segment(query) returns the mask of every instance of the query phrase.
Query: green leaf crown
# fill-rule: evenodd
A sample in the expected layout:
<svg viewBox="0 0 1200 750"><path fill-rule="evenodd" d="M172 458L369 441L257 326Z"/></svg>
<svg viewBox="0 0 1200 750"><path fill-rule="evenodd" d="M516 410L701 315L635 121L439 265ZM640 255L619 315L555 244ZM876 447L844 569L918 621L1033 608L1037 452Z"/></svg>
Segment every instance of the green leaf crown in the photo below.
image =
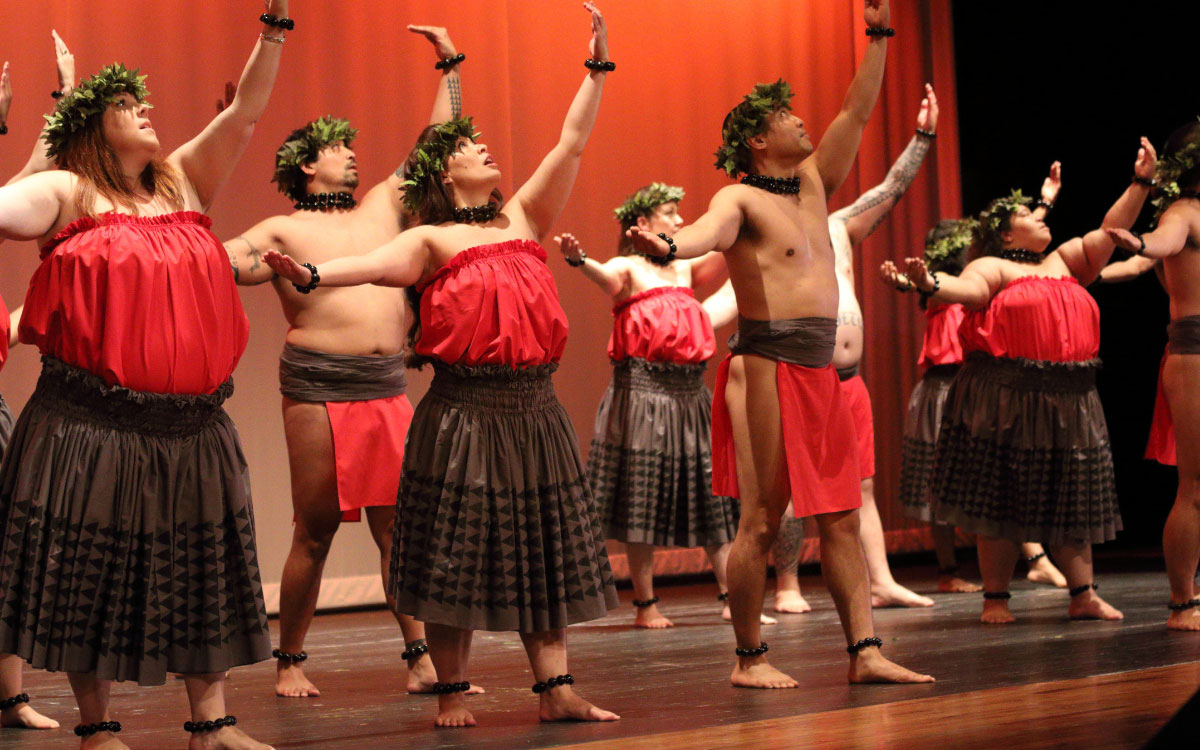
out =
<svg viewBox="0 0 1200 750"><path fill-rule="evenodd" d="M736 178L743 172L746 144L749 139L766 131L769 116L780 109L791 110L792 90L787 82L780 79L773 84L758 84L728 115L722 129L722 146L715 152L716 168L723 170L731 177Z"/></svg>
<svg viewBox="0 0 1200 750"><path fill-rule="evenodd" d="M474 141L480 134L474 127L472 118L468 116L442 123L434 127L431 133L413 149L405 165L404 195L403 202L408 209L419 215L427 202L432 181L439 179L446 166L447 159L455 152L460 137Z"/></svg>
<svg viewBox="0 0 1200 750"><path fill-rule="evenodd" d="M999 233L1004 222L1008 218L1022 206L1028 206L1032 201L1031 197L1024 196L1021 190L1014 190L1007 196L993 200L980 214L978 220L978 230L989 235L994 235Z"/></svg>
<svg viewBox="0 0 1200 750"><path fill-rule="evenodd" d="M44 116L47 123L42 133L42 137L48 145L47 156L53 160L60 155L73 135L83 129L91 116L104 112L119 95L129 93L141 104L149 94L144 84L146 76L138 74L138 69L131 70L121 63L114 63L103 68L95 75L79 83L71 93L59 99L53 114Z"/></svg>
<svg viewBox="0 0 1200 750"><path fill-rule="evenodd" d="M683 188L655 182L640 189L626 198L624 202L613 211L624 229L632 227L639 217L649 217L655 209L662 204L681 201L685 195Z"/></svg>
<svg viewBox="0 0 1200 750"><path fill-rule="evenodd" d="M973 218L963 218L957 220L954 228L935 242L925 244L924 259L931 269L961 257L963 253L973 242L977 221Z"/></svg>
<svg viewBox="0 0 1200 750"><path fill-rule="evenodd" d="M281 145L275 155L275 169L272 181L277 183L279 191L294 199L303 198L306 176L301 166L312 163L323 149L340 142L349 147L358 132L347 120L327 115L311 122Z"/></svg>
<svg viewBox="0 0 1200 750"><path fill-rule="evenodd" d="M1200 141L1189 144L1171 155L1165 155L1158 160L1156 168L1156 176L1158 183L1152 203L1155 209L1153 220L1156 224L1167 208L1180 197L1181 190L1179 179L1200 164Z"/></svg>

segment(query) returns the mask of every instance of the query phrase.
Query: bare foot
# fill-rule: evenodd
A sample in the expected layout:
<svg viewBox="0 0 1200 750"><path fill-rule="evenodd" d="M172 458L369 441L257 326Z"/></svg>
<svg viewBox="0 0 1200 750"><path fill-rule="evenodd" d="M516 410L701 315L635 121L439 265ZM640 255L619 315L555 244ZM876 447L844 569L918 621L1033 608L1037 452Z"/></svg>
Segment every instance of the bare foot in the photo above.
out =
<svg viewBox="0 0 1200 750"><path fill-rule="evenodd" d="M1037 584L1050 585L1059 588L1066 588L1068 584L1065 577L1048 557L1041 557L1030 566L1026 576L1027 580Z"/></svg>
<svg viewBox="0 0 1200 750"><path fill-rule="evenodd" d="M477 725L476 721L471 712L467 710L463 701L462 693L439 695L439 711L435 721L435 726L444 728L449 727L472 727Z"/></svg>
<svg viewBox="0 0 1200 750"><path fill-rule="evenodd" d="M773 625L778 623L777 619L764 614L760 613L760 624L767 625ZM731 622L732 618L731 610L727 604L723 610L721 615L723 620Z"/></svg>
<svg viewBox="0 0 1200 750"><path fill-rule="evenodd" d="M266 745L251 738L244 732L234 727L225 727L213 732L203 732L192 734L188 746L188 750L274 750L271 746Z"/></svg>
<svg viewBox="0 0 1200 750"><path fill-rule="evenodd" d="M976 593L983 590L982 586L952 575L940 575L938 583L938 591L942 593Z"/></svg>
<svg viewBox="0 0 1200 750"><path fill-rule="evenodd" d="M299 663L293 663L283 660L277 660L276 696L281 697L318 697L320 692L313 683L306 679L302 668Z"/></svg>
<svg viewBox="0 0 1200 750"><path fill-rule="evenodd" d="M1174 611L1170 612L1167 622L1167 626L1169 630L1192 631L1200 631L1200 609L1193 607L1194 608L1178 612Z"/></svg>
<svg viewBox="0 0 1200 750"><path fill-rule="evenodd" d="M620 718L617 714L594 706L577 695L570 686L560 686L540 694L539 719L544 722L567 721L614 721Z"/></svg>
<svg viewBox="0 0 1200 750"><path fill-rule="evenodd" d="M928 597L917 594L893 581L889 584L871 584L871 603L873 608L904 607L912 608L917 607L930 607L934 606L934 601Z"/></svg>
<svg viewBox="0 0 1200 750"><path fill-rule="evenodd" d="M673 627L674 623L660 613L656 605L651 605L646 607L636 608L635 623L636 627L652 629L661 629Z"/></svg>
<svg viewBox="0 0 1200 750"><path fill-rule="evenodd" d="M1113 621L1123 619L1123 613L1110 605L1097 595L1093 590L1089 592L1072 598L1069 605L1068 614L1071 620L1104 620Z"/></svg>
<svg viewBox="0 0 1200 750"><path fill-rule="evenodd" d="M1009 624L1015 622L1015 618L1012 614L1009 607L1009 603L1007 599L990 600L984 599L983 608L980 621L985 624Z"/></svg>
<svg viewBox="0 0 1200 750"><path fill-rule="evenodd" d="M428 654L424 653L414 662L409 664L409 676L406 689L409 694L432 694L432 690L437 681L436 671ZM471 695L482 694L487 691L480 686L472 685L463 695Z"/></svg>
<svg viewBox="0 0 1200 750"><path fill-rule="evenodd" d="M731 677L731 684L736 687L763 689L786 689L798 687L798 683L789 676L776 669L767 662L765 655L751 658L739 658Z"/></svg>
<svg viewBox="0 0 1200 750"><path fill-rule="evenodd" d="M40 714L27 703L23 703L13 708L0 713L0 727L7 728L48 729L55 729L60 726L59 722Z"/></svg>
<svg viewBox="0 0 1200 750"><path fill-rule="evenodd" d="M129 747L119 740L115 734L108 732L101 732L80 740L80 750L130 750Z"/></svg>
<svg viewBox="0 0 1200 750"><path fill-rule="evenodd" d="M812 611L812 607L804 598L799 591L783 590L777 590L775 594L773 608L777 613L792 614L802 614Z"/></svg>
<svg viewBox="0 0 1200 750"><path fill-rule="evenodd" d="M936 679L929 675L919 674L886 659L877 648L869 647L851 656L848 674L849 682L853 684L876 683L934 683Z"/></svg>

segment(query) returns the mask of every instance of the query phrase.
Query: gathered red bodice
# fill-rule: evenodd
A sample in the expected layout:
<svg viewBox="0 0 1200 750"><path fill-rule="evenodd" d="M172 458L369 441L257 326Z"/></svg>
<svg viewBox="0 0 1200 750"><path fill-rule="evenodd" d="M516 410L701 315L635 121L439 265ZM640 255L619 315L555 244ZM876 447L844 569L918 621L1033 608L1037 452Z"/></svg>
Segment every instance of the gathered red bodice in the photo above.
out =
<svg viewBox="0 0 1200 750"><path fill-rule="evenodd" d="M918 363L920 367L925 368L933 366L959 364L963 361L963 350L959 332L960 326L966 314L965 308L959 304L943 305L931 303L925 312L926 322L922 349Z"/></svg>
<svg viewBox="0 0 1200 750"><path fill-rule="evenodd" d="M707 315L695 297L691 289L686 287L665 286L652 288L634 295L615 305L613 309L614 323L608 346L608 353L611 359L618 360L634 357L654 361L681 363L702 363L712 356L716 348L714 331Z"/></svg>
<svg viewBox="0 0 1200 750"><path fill-rule="evenodd" d="M1096 359L1099 349L1099 309L1091 295L1073 277L1053 278L1030 276L1012 281L994 297L986 308L968 312L959 329L964 352L983 351L994 356L1056 362L1078 362Z"/></svg>

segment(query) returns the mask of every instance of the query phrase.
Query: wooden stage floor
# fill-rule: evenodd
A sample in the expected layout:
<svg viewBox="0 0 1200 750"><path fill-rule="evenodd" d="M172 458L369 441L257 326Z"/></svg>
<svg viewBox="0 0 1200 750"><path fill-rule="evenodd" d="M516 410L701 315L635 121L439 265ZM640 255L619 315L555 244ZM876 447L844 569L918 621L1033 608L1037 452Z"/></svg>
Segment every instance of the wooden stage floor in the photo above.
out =
<svg viewBox="0 0 1200 750"><path fill-rule="evenodd" d="M515 634L476 634L471 679L489 691L470 700L480 727L467 730L434 730L434 698L405 695L398 658L403 646L398 628L382 610L318 616L308 642L310 676L325 694L319 699L280 699L273 696L273 662L242 668L230 675L231 708L241 726L279 749L365 750L378 748L503 750L558 747L641 749L808 748L1138 748L1200 687L1200 636L1165 631L1166 579L1160 571L1100 574L1104 596L1127 614L1124 623L1072 623L1065 620L1066 592L1015 583L1013 605L1019 624L986 628L978 624L979 595L936 595L932 610L876 610L876 625L888 655L907 666L936 675L936 686L851 686L846 683L844 643L830 599L816 576L804 579L813 614L787 616L764 632L775 664L801 681L800 689L777 691L735 690L728 685L733 640L729 626L720 620L711 583L660 588L664 610L678 625L670 631L634 630L629 604L607 619L570 628L571 668L582 696L624 717L612 724L539 725L525 657ZM127 727L122 738L135 749L185 748L186 698L178 681L160 688L113 687L114 717ZM52 733L0 730L0 745L7 750L77 748L74 711L65 676L26 671L26 686L39 708L67 727ZM898 569L902 581L927 594L934 588L931 568Z"/></svg>

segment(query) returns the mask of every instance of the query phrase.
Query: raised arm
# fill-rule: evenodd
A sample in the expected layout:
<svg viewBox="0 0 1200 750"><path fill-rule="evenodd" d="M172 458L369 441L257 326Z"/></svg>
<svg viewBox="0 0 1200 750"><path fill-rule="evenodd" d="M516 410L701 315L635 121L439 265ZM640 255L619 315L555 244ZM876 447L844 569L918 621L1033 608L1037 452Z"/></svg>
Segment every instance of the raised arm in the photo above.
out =
<svg viewBox="0 0 1200 750"><path fill-rule="evenodd" d="M394 287L412 286L420 280L429 260L428 227L418 227L398 234L393 240L366 254L339 258L327 261L318 267L319 285L340 287L367 284ZM288 256L273 250L264 252L264 260L274 272L296 285L305 286L312 282L312 272Z"/></svg>
<svg viewBox="0 0 1200 750"><path fill-rule="evenodd" d="M602 70L589 70L567 113L559 141L544 159L531 177L516 193L512 202L524 215L526 221L540 242L564 207L573 186L584 148L597 118L606 72ZM592 39L590 43L590 58L599 62L607 62L609 58L606 21L594 4L585 1L584 6L591 15Z"/></svg>
<svg viewBox="0 0 1200 750"><path fill-rule="evenodd" d="M718 191L710 202L708 211L693 223L680 229L672 238L676 248L676 257L682 259L695 258L710 252L723 252L731 247L737 239L741 229L744 215L740 199L744 186L730 185ZM626 233L632 240L636 249L649 255L666 256L671 248L666 241L654 234L632 227Z"/></svg>
<svg viewBox="0 0 1200 750"><path fill-rule="evenodd" d="M75 76L74 56L56 31L52 29L52 39L55 47L57 76L59 87L56 93L61 97L69 94L74 90ZM10 178L6 184L11 184L29 175L55 168L48 154L49 144L41 136L40 132L36 140L30 158L21 170ZM6 89L11 98L11 89L8 83L8 65L6 62L2 76L3 80L2 88Z"/></svg>
<svg viewBox="0 0 1200 750"><path fill-rule="evenodd" d="M0 238L15 240L36 240L49 232L56 222L62 206L70 192L70 177L68 173L56 170L36 174L11 185L0 187Z"/></svg>
<svg viewBox="0 0 1200 750"><path fill-rule="evenodd" d="M1003 279L998 266L989 258L973 261L956 277L947 273L937 273L936 277L928 272L924 259L910 257L905 260L904 277L912 282L917 289L936 301L948 304L958 303L970 308L981 308L987 305L991 298L1001 287Z"/></svg>
<svg viewBox="0 0 1200 750"><path fill-rule="evenodd" d="M628 284L628 268L623 260L613 259L603 264L586 256L574 234L564 233L553 238L563 255L571 266L579 268L583 275L602 289L607 295L616 297Z"/></svg>
<svg viewBox="0 0 1200 750"><path fill-rule="evenodd" d="M282 247L277 231L279 217L273 217L263 221L236 237L223 243L230 261L236 284L248 286L265 283L275 278L275 272L263 262L264 253L269 250L281 251Z"/></svg>
<svg viewBox="0 0 1200 750"><path fill-rule="evenodd" d="M887 45L886 36L872 36L864 56L843 102L841 110L827 129L814 153L815 162L828 196L832 195L845 180L857 154L863 131L874 108L880 90L885 64ZM886 28L890 17L889 0L866 0L864 15L868 28Z"/></svg>
<svg viewBox="0 0 1200 750"><path fill-rule="evenodd" d="M938 111L936 96L931 85L926 83L926 96L921 103L917 120L918 130L932 135L916 134L890 169L882 183L867 191L851 204L832 214L829 221L840 221L844 223L852 247L857 246L873 232L896 204L911 184L927 154L936 130Z"/></svg>
<svg viewBox="0 0 1200 750"><path fill-rule="evenodd" d="M1061 188L1061 164L1058 160L1051 165L1049 172L1042 185L1039 201L1031 213L1035 219L1044 220L1050 209L1056 201Z"/></svg>
<svg viewBox="0 0 1200 750"><path fill-rule="evenodd" d="M252 135L255 124L265 110L274 84L280 61L285 31L263 23L261 34L242 73L233 102L215 117L201 133L175 151L168 159L182 170L194 188L205 211L211 205L221 187L230 176ZM289 0L269 0L267 13L279 18L287 17Z"/></svg>

